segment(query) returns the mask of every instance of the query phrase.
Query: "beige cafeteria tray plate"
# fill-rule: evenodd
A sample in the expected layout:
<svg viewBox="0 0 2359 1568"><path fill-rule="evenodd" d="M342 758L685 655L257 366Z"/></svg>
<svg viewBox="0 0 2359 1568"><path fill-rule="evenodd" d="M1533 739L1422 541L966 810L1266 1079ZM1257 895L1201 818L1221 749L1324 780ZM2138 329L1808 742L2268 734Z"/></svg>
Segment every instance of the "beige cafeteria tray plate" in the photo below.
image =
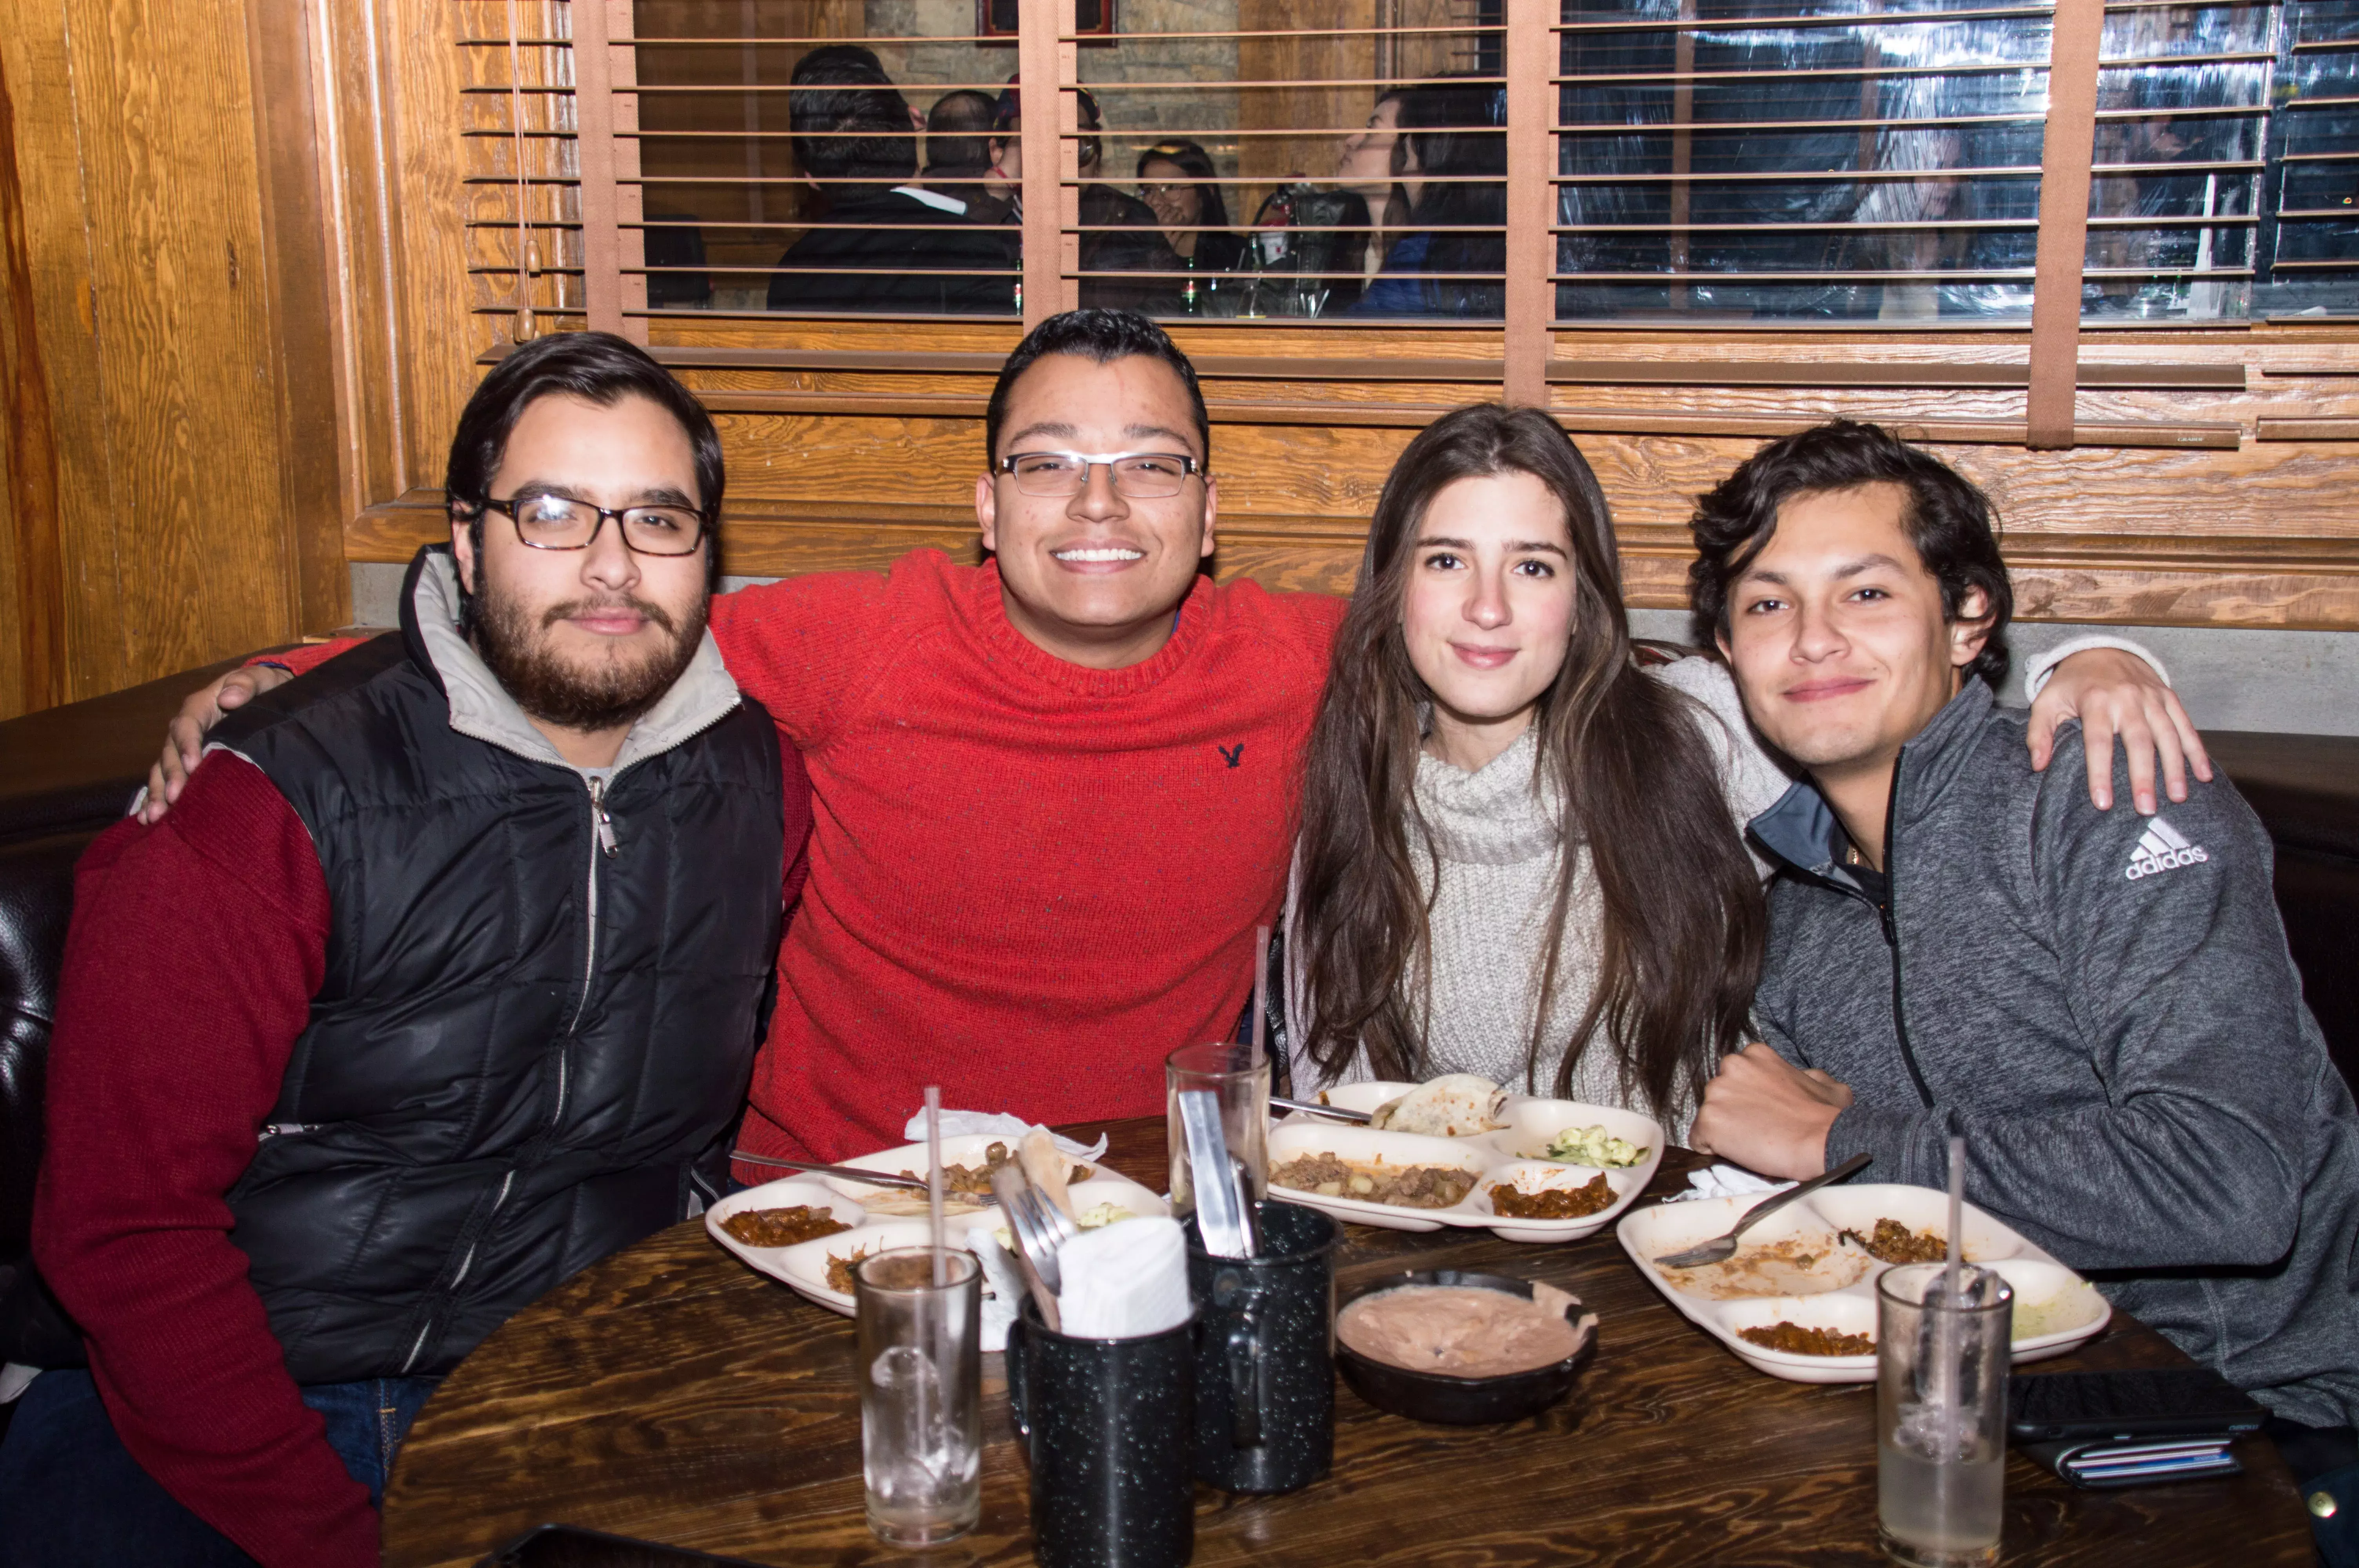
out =
<svg viewBox="0 0 2359 1568"><path fill-rule="evenodd" d="M1746 1234L1736 1256L1725 1263L1688 1271L1660 1269L1652 1260L1724 1234L1762 1195L1660 1204L1630 1213L1617 1226L1617 1238L1636 1266L1678 1309L1754 1368L1775 1377L1810 1384L1871 1382L1876 1376L1876 1356L1821 1357L1767 1348L1742 1338L1739 1331L1783 1323L1875 1337L1877 1314L1874 1282L1888 1266L1839 1237L1844 1229L1868 1236L1880 1217L1947 1239L1947 1195L1936 1190L1899 1184L1854 1183L1821 1189L1768 1217ZM2006 1278L2016 1295L2015 1362L2036 1361L2062 1354L2097 1335L2110 1319L2110 1306L2093 1285L2005 1224L1970 1205L1965 1211L1964 1255L1969 1261L1989 1263Z"/></svg>

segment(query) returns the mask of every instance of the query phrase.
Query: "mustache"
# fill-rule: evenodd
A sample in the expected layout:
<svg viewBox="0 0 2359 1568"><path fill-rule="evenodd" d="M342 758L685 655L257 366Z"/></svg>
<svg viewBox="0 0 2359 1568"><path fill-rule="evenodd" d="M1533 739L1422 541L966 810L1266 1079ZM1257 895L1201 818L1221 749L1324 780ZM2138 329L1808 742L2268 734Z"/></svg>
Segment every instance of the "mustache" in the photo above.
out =
<svg viewBox="0 0 2359 1568"><path fill-rule="evenodd" d="M676 619L659 605L625 594L592 597L562 602L544 611L541 617L541 629L547 631L560 622L586 612L623 609L634 611L668 633L677 635L679 629Z"/></svg>

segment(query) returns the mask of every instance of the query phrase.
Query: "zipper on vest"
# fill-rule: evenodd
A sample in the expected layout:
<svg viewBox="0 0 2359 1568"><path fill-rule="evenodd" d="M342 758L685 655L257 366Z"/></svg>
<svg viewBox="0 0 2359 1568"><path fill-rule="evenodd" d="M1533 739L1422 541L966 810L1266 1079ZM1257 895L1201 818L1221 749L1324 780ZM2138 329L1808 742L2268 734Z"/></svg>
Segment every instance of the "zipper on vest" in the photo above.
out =
<svg viewBox="0 0 2359 1568"><path fill-rule="evenodd" d="M577 1029L594 985L596 964L596 927L598 910L598 853L590 857L585 887L585 947L582 991L565 1032L569 1040ZM454 1297L472 1268L473 1258L496 1221L522 1166L509 1168L481 1225L468 1242L453 1275L442 1292L445 1305ZM552 1107L540 1136L544 1140L553 1137L561 1124L570 1094L570 1051L561 1042L557 1048L557 1087ZM616 853L616 842L603 802L603 781L587 780L591 799L593 844L603 856ZM438 1307L422 1325L402 1366L402 1375L409 1373L444 1313Z"/></svg>
<svg viewBox="0 0 2359 1568"><path fill-rule="evenodd" d="M599 849L606 857L611 858L616 854L618 847L610 815L605 805L606 781L600 779L588 780L596 841Z"/></svg>

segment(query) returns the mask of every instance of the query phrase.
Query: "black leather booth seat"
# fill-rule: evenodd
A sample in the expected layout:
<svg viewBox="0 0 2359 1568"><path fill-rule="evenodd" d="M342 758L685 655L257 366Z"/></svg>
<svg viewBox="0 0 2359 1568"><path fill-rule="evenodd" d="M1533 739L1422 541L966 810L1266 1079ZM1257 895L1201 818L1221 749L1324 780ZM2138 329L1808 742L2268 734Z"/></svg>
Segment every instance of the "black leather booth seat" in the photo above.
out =
<svg viewBox="0 0 2359 1568"><path fill-rule="evenodd" d="M2359 1088L2359 738L2223 731L2206 736L2207 747L2267 826L2276 844L2276 892L2294 958L2303 976L2304 992L2345 1081Z"/></svg>
<svg viewBox="0 0 2359 1568"><path fill-rule="evenodd" d="M41 1094L58 973L71 903L72 865L91 838L121 816L144 779L168 721L190 690L241 661L228 661L112 695L0 723L0 1294L26 1256L32 1192L41 1143ZM2346 1079L2359 1084L2359 740L2225 732L2207 738L2213 752L2276 838L2277 894L2306 991ZM0 1356L8 1349L9 1324L0 1321Z"/></svg>

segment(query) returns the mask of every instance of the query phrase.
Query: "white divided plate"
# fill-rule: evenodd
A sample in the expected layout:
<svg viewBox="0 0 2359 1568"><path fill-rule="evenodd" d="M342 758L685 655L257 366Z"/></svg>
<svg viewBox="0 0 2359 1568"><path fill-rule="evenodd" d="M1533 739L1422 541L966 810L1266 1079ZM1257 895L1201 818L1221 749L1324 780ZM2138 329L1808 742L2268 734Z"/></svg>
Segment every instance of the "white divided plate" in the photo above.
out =
<svg viewBox="0 0 2359 1568"><path fill-rule="evenodd" d="M1646 1186L1660 1162L1665 1136L1657 1122L1631 1111L1570 1101L1510 1095L1501 1109L1505 1129L1465 1137L1441 1138L1383 1130L1296 1112L1272 1127L1267 1146L1274 1195L1350 1221L1408 1231L1431 1231L1446 1227L1486 1228L1506 1240L1557 1244L1592 1235L1611 1222ZM1273 1173L1290 1159L1323 1152L1351 1163L1456 1167L1477 1176L1469 1195L1449 1207L1424 1209L1318 1194L1279 1185ZM1603 1172L1614 1200L1606 1209L1576 1219L1505 1219L1493 1210L1490 1188L1504 1182L1529 1192L1551 1186L1583 1186L1599 1173L1597 1169L1549 1160L1542 1152L1549 1139L1563 1129L1598 1126L1646 1151L1638 1164ZM1326 1090L1326 1100L1341 1108L1371 1110L1417 1086L1368 1081Z"/></svg>
<svg viewBox="0 0 2359 1568"><path fill-rule="evenodd" d="M861 1196L899 1191L837 1178L804 1174L768 1183L723 1198L705 1213L706 1227L712 1238L756 1271L777 1279L813 1303L849 1317L854 1310L853 1297L826 1284L828 1257L927 1244L928 1223L922 1217L875 1215L863 1206ZM854 1228L786 1248L753 1248L728 1234L723 1222L745 1210L799 1206L826 1208ZM1095 1166L1093 1177L1068 1189L1078 1214L1109 1204L1136 1217L1167 1216L1168 1204L1145 1187L1104 1167ZM994 1231L1005 1223L995 1205L945 1216L950 1243L965 1248L970 1230ZM845 1163L892 1173L925 1170L925 1146L914 1145L860 1157ZM947 1164L979 1163L991 1141L1007 1141L989 1135L970 1135L942 1141Z"/></svg>
<svg viewBox="0 0 2359 1568"><path fill-rule="evenodd" d="M1947 1194L1897 1184L1854 1184L1821 1190L1765 1220L1746 1234L1732 1263L1688 1271L1659 1270L1651 1260L1723 1235L1761 1195L1658 1205L1629 1214L1617 1226L1617 1238L1637 1269L1678 1309L1756 1369L1788 1380L1819 1384L1874 1382L1876 1356L1821 1357L1768 1349L1741 1338L1738 1330L1785 1323L1873 1336L1876 1331L1875 1281L1888 1266L1836 1238L1843 1229L1870 1234L1877 1218L1890 1218L1912 1229L1947 1237ZM2094 1287L2006 1225L1970 1205L1964 1212L1964 1256L1996 1268L2016 1292L2014 1359L2018 1364L2059 1356L2093 1337L2110 1321L2110 1306Z"/></svg>

